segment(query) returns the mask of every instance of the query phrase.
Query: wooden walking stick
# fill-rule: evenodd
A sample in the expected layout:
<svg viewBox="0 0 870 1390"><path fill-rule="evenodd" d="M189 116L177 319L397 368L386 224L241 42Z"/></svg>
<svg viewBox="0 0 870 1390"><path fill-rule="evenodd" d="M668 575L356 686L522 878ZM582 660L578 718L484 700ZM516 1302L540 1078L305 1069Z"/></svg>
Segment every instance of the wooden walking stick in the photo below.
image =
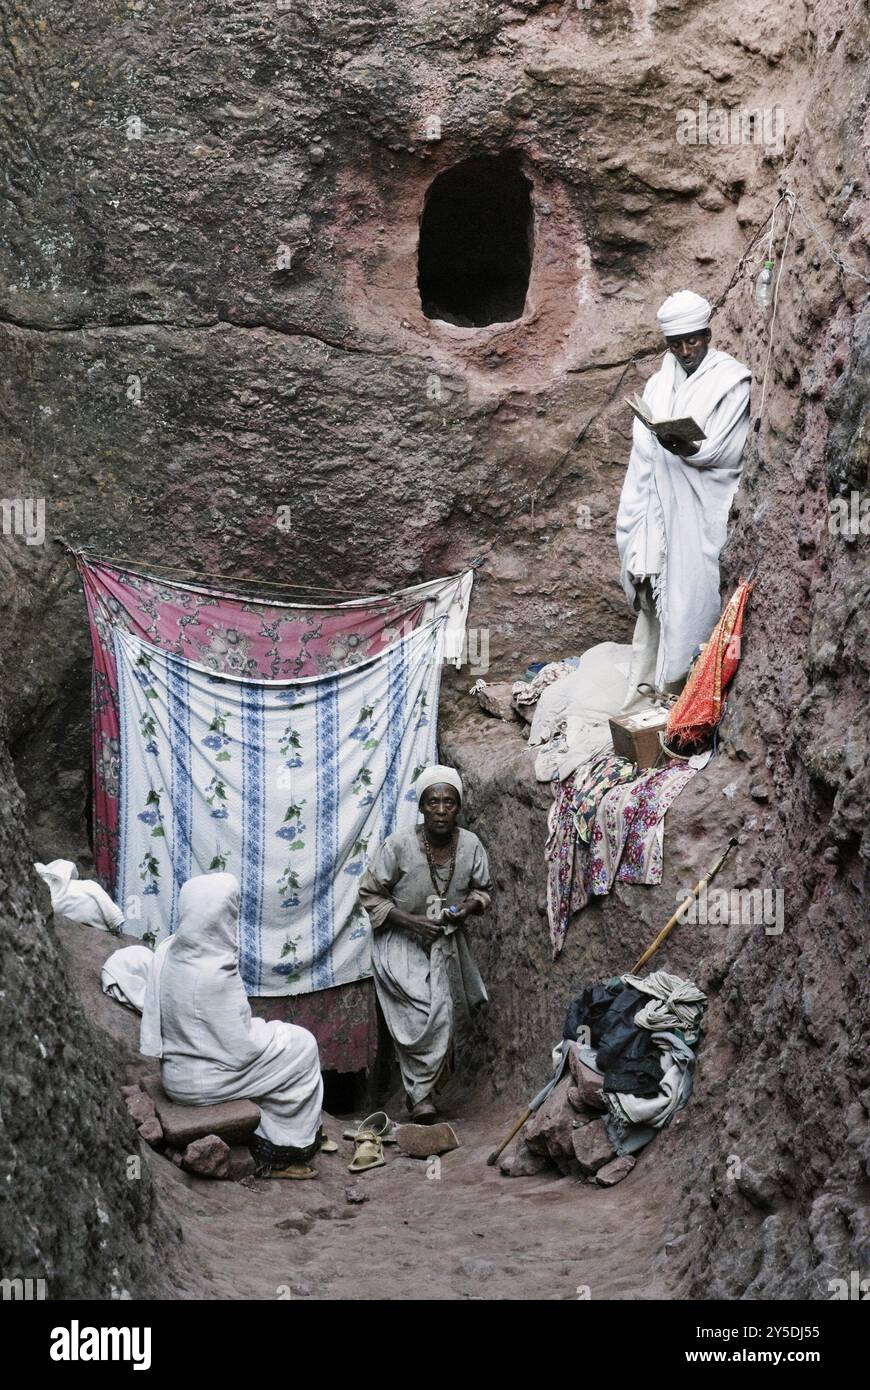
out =
<svg viewBox="0 0 870 1390"><path fill-rule="evenodd" d="M489 1155L486 1161L488 1166L494 1166L503 1151L531 1116L533 1112L531 1105L523 1113L510 1132L501 1143L498 1148Z"/></svg>
<svg viewBox="0 0 870 1390"><path fill-rule="evenodd" d="M635 974L647 963L660 947L691 905L721 868L731 850L738 841L732 836L725 849L701 880L697 883L647 949L641 956L630 973ZM487 1166L494 1166L503 1151L553 1089L554 1082L552 1079L533 1100L500 1145L487 1157Z"/></svg>
<svg viewBox="0 0 870 1390"><path fill-rule="evenodd" d="M737 842L736 838L732 836L723 852L701 880L694 887L652 943L640 957L630 973L635 974L646 964L664 942L683 915L723 865L730 851Z"/></svg>

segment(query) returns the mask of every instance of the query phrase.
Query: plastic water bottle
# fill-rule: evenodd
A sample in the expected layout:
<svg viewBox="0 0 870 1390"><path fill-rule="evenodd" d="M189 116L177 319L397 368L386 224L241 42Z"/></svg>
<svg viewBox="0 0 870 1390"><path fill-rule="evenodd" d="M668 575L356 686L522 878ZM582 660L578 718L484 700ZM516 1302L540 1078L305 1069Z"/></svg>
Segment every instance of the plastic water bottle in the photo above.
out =
<svg viewBox="0 0 870 1390"><path fill-rule="evenodd" d="M766 260L761 271L756 278L754 294L755 302L762 307L767 307L772 303L774 291L773 274L774 264L772 260Z"/></svg>

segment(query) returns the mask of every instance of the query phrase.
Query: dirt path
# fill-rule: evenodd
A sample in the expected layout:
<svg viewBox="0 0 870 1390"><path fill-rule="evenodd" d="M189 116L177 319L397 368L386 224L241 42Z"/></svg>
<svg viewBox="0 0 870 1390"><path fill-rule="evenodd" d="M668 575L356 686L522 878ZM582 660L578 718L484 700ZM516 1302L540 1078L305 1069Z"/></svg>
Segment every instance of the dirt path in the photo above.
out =
<svg viewBox="0 0 870 1390"><path fill-rule="evenodd" d="M297 1183L249 1179L241 1184L200 1179L179 1170L169 1160L143 1146L166 1215L182 1232L191 1263L183 1287L167 1288L165 1296L200 1299L558 1299L648 1299L668 1297L662 1252L675 1205L663 1165L655 1160L655 1145L616 1189L598 1189L555 1174L510 1180L485 1164L486 1156L514 1117L503 1104L465 1102L449 1113L462 1146L440 1159L440 1169L386 1148L386 1166L355 1177L346 1171L354 1146L340 1137L348 1121L326 1118L325 1129L340 1145L339 1154L318 1156L318 1180ZM119 1086L154 1068L134 1052L139 1019L99 993L99 966L117 943L88 928L59 926L69 971L91 1020L112 1038L118 1055ZM362 1205L349 1205L345 1189L352 1184L368 1196Z"/></svg>
<svg viewBox="0 0 870 1390"><path fill-rule="evenodd" d="M556 1174L510 1180L484 1163L494 1135L505 1122L503 1110L486 1113L468 1108L454 1119L461 1147L440 1160L440 1176L432 1176L433 1164L386 1149L387 1166L356 1177L346 1172L353 1145L340 1139L342 1124L327 1121L326 1128L340 1142L340 1153L318 1158L319 1180L300 1183L248 1180L244 1184L216 1183L186 1175L156 1154L150 1164L165 1204L182 1226L190 1253L210 1273L209 1285L186 1296L226 1299L307 1297L317 1299L640 1299L668 1297L667 1287L651 1268L664 1240L663 1214L668 1205L641 1165L616 1190L595 1189ZM345 1188L352 1183L369 1198L362 1206L348 1205Z"/></svg>

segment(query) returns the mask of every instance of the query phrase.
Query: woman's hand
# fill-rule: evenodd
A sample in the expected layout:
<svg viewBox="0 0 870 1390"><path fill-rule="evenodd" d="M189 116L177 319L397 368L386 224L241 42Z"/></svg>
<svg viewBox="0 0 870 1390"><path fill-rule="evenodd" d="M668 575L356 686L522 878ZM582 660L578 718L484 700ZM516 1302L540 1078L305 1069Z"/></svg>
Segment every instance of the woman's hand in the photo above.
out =
<svg viewBox="0 0 870 1390"><path fill-rule="evenodd" d="M460 923L466 919L472 910L473 905L467 900L462 903L443 910L441 919L444 924L456 924Z"/></svg>
<svg viewBox="0 0 870 1390"><path fill-rule="evenodd" d="M406 930L418 938L427 949L431 947L432 943L442 934L442 929L439 924L425 917L416 917L407 914L402 924Z"/></svg>

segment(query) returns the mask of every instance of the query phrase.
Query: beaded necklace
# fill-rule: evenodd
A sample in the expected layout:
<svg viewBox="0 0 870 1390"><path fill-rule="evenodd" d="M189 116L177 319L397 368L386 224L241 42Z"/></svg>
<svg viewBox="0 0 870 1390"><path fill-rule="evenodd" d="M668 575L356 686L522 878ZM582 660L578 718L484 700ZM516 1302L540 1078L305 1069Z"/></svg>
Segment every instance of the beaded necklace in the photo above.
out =
<svg viewBox="0 0 870 1390"><path fill-rule="evenodd" d="M458 829L454 830L451 841L449 862L444 867L436 864L431 844L424 825L423 830L423 843L432 883L437 895L442 898L447 895L454 875L458 842ZM449 870L445 884L441 887L436 876L439 869L443 871L443 867Z"/></svg>

